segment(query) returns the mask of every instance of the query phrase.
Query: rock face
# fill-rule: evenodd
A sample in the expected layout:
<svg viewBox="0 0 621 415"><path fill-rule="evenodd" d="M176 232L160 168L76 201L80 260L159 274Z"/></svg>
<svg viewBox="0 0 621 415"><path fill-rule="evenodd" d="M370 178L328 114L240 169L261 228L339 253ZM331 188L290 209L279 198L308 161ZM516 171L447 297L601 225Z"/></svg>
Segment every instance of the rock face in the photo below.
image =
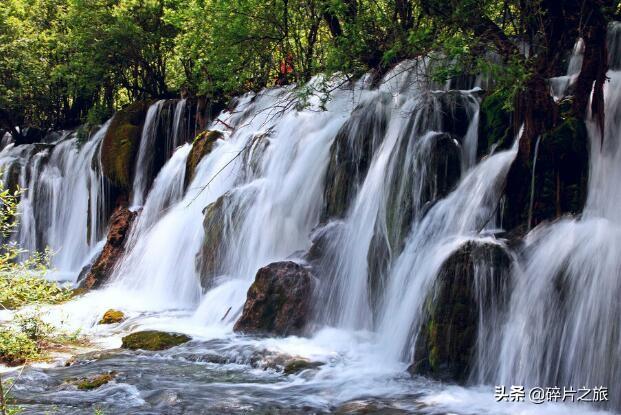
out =
<svg viewBox="0 0 621 415"><path fill-rule="evenodd" d="M209 205L204 210L204 215L203 226L205 234L202 247L196 259L197 263L197 268L201 279L201 283L204 289L210 288L213 277L217 275L221 269L222 264L223 248L221 243L223 239L225 231L225 226L226 208L229 196L225 194Z"/></svg>
<svg viewBox="0 0 621 415"><path fill-rule="evenodd" d="M103 168L103 174L116 186L122 190L128 191L131 187L133 178L135 159L139 146L143 126L147 111L152 101L139 101L117 112L113 118L102 143L101 154L101 160Z"/></svg>
<svg viewBox="0 0 621 415"><path fill-rule="evenodd" d="M269 264L258 271L254 282L248 291L247 298L242 315L236 323L234 329L237 332L279 335L283 336L301 333L307 322L311 304L312 288L312 277L309 271L295 262L287 261Z"/></svg>
<svg viewBox="0 0 621 415"><path fill-rule="evenodd" d="M565 214L576 214L581 212L586 200L589 165L588 145L589 139L584 121L571 115L572 97L567 97L559 105L562 120L557 127L540 137L538 146L534 142L529 158L518 156L513 163L507 177L507 182L504 194L505 201L501 214L502 226L515 236L521 236L531 228L544 221L555 219ZM502 97L488 94L481 103L479 129L478 157L488 154L493 145L499 150L510 148L520 127L514 124L514 114L504 108Z"/></svg>
<svg viewBox="0 0 621 415"><path fill-rule="evenodd" d="M214 278L224 272L224 268L227 257L226 241L228 236L237 234L243 215L244 210L250 206L255 194L252 188L227 192L205 208L203 224L204 232L204 238L202 246L196 258L196 265L197 271L200 276L201 284L204 289L211 288Z"/></svg>
<svg viewBox="0 0 621 415"><path fill-rule="evenodd" d="M480 331L489 328L480 326L480 316L495 316L503 312L508 301L507 296L511 262L511 258L501 245L471 241L463 245L450 256L442 266L432 291L425 304L425 318L416 339L413 363L408 370L412 373L420 374L443 380L465 382L472 366L477 337Z"/></svg>
<svg viewBox="0 0 621 415"><path fill-rule="evenodd" d="M106 243L101 253L94 263L84 279L80 281L80 287L88 289L97 288L103 285L109 278L114 268L124 251L125 247L125 243L130 231L131 226L136 216L136 212L131 212L126 206L118 206L113 213L110 220L110 227Z"/></svg>
<svg viewBox="0 0 621 415"><path fill-rule="evenodd" d="M351 200L354 196L368 169L375 149L381 144L387 126L390 96L384 96L376 100L363 104L354 110L350 119L342 126L335 139L330 151L331 155L326 176L326 183L324 195L325 205L323 218L340 217L345 214Z"/></svg>
<svg viewBox="0 0 621 415"><path fill-rule="evenodd" d="M139 331L131 334L122 338L122 348L133 350L159 351L168 349L190 341L191 337L181 334L156 331Z"/></svg>
<svg viewBox="0 0 621 415"><path fill-rule="evenodd" d="M508 149L512 144L517 133L513 121L513 114L504 108L503 96L490 94L484 97L480 105L477 154L479 158L488 154L493 146L497 146L497 149Z"/></svg>
<svg viewBox="0 0 621 415"><path fill-rule="evenodd" d="M197 166L202 159L204 157L211 152L216 141L224 135L219 131L203 131L195 139L190 153L187 159L186 165L185 182L186 187L192 181Z"/></svg>
<svg viewBox="0 0 621 415"><path fill-rule="evenodd" d="M502 213L503 227L517 235L521 235L541 222L555 219L565 214L577 214L581 212L586 201L589 167L588 134L583 120L568 117L552 131L540 137L539 144L533 148L531 159L527 160L517 157L509 171L505 193L506 202Z"/></svg>

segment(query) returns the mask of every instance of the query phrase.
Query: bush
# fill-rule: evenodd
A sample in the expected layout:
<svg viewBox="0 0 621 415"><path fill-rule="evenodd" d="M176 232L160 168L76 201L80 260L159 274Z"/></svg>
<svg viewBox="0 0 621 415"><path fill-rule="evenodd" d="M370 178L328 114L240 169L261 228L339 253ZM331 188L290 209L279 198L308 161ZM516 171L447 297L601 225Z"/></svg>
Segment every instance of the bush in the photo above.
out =
<svg viewBox="0 0 621 415"><path fill-rule="evenodd" d="M64 302L71 298L72 294L72 290L60 287L57 283L46 280L32 272L28 275L20 275L29 273L27 269L18 269L16 265L13 270L17 275L0 275L0 306L6 309L16 309L31 304L56 304Z"/></svg>
<svg viewBox="0 0 621 415"><path fill-rule="evenodd" d="M35 359L39 357L38 347L36 342L30 338L25 333L15 330L7 328L0 328L0 362L9 365L9 366L22 364L29 360Z"/></svg>

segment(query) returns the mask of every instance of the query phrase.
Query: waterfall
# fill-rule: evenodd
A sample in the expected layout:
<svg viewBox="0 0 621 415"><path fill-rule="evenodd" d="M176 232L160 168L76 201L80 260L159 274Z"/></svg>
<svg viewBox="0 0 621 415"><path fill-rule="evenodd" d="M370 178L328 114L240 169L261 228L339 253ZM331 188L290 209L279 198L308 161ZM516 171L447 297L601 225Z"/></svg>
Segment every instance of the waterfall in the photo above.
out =
<svg viewBox="0 0 621 415"><path fill-rule="evenodd" d="M551 94L557 101L563 98L567 95L568 89L576 82L581 70L584 56L585 43L583 39L579 38L576 42L569 60L566 74L563 76L554 77L549 80L550 84Z"/></svg>
<svg viewBox="0 0 621 415"><path fill-rule="evenodd" d="M106 122L87 142L81 142L74 133L66 133L57 141L51 144L36 144L16 146L10 144L0 152L0 166L4 171L5 185L15 181L11 176L19 171L17 185L25 190L20 199L18 210L20 220L18 228L13 237L16 242L28 252L41 251L48 248L53 252L52 263L55 278L66 280L75 280L77 274L89 259L99 240L103 238L107 221L105 189L98 149L110 123Z"/></svg>
<svg viewBox="0 0 621 415"><path fill-rule="evenodd" d="M574 219L567 218L554 223L535 228L526 238L523 258L514 275L516 285L513 290L509 317L503 330L499 328L495 335L502 343L502 359L498 360L497 380L534 386L607 386L610 391L611 406L619 407L621 390L618 380L621 376L621 363L618 358L621 354L621 305L617 299L621 288L621 257L617 254L621 239L621 215L618 207L621 202L621 192L617 183L621 175L621 147L619 143L621 96L621 72L612 71L607 74L611 81L605 85L605 105L606 121L603 144L597 126L589 122L591 164L588 199L582 217Z"/></svg>
<svg viewBox="0 0 621 415"><path fill-rule="evenodd" d="M141 135L135 166L135 173L132 188L132 196L131 203L132 209L138 209L145 203L145 199L154 178L161 167L172 155L176 148L183 144L189 137L191 130L186 124L190 119L187 113L187 99L179 100L158 100L148 108Z"/></svg>
<svg viewBox="0 0 621 415"><path fill-rule="evenodd" d="M188 142L194 132L187 100L158 100L148 108L134 165L131 206L137 213L122 256L105 288L84 300L89 308L97 295L114 294L115 306L156 315L173 310L184 314L183 323L226 332L227 342L258 269L274 261L293 260L309 268L316 279L309 339L302 340L341 346L341 336L354 343L358 335L374 345L347 345L370 355L364 362L399 370L413 361L415 346L428 315L424 304L437 294L434 290L447 260L470 242L511 250L510 278L498 287L490 276L495 272L492 262L475 261L473 282L478 311L474 367L470 368L470 382L528 386L609 386L613 407L620 407L621 385L621 73L614 64L605 87L606 123L602 141L595 124L587 123L591 142L588 202L580 218L566 217L531 229L522 242L506 241L499 235L498 211L507 175L519 149L519 135L509 150L494 152L477 161L480 90L433 90L417 78L421 62L402 62L374 86L368 77L352 82L315 76L305 87L312 91L305 102L293 87L270 88L237 99L234 108L223 111L207 128L219 134L186 181L188 164L198 144ZM31 251L51 247L59 278L72 280L96 250L106 233L106 190L98 150L107 130L108 122L89 140L82 142L72 132L52 143L15 146L9 142L0 152L4 183L27 188L18 205L22 222L13 239ZM580 71L584 42L577 41L566 76L551 80L552 96L563 99ZM617 42L619 26L610 27L610 42ZM532 185L541 139L534 148ZM495 295L502 296L507 308L500 312ZM532 193L529 207L529 223L534 209ZM300 339L273 340L273 342L298 342Z"/></svg>
<svg viewBox="0 0 621 415"><path fill-rule="evenodd" d="M464 178L457 189L446 198L436 204L413 228L402 254L397 259L391 272L386 298L379 327L380 337L385 339L387 355L396 358L409 357L412 344L411 336L420 322L422 305L433 281L437 275L440 267L453 251L463 244L465 240L477 238L480 230L492 220L500 195L506 174L517 152L517 141L512 149L497 154L483 161Z"/></svg>
<svg viewBox="0 0 621 415"><path fill-rule="evenodd" d="M148 108L141 135L136 164L132 192L132 200L131 204L133 208L142 207L147 189L148 181L152 173L157 135L157 126L159 119L160 112L165 100L159 100Z"/></svg>

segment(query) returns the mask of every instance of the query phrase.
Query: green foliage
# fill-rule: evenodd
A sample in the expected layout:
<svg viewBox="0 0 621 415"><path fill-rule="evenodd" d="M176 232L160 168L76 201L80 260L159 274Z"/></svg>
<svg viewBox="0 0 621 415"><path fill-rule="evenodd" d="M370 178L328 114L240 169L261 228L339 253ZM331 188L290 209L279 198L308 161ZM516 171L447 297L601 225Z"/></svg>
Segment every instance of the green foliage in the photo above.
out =
<svg viewBox="0 0 621 415"><path fill-rule="evenodd" d="M431 77L434 82L442 82L456 75L489 74L495 79L494 89L505 96L506 108L513 107L513 99L528 77L549 59L551 69L561 60L558 56L569 50L587 19L577 1L564 2L557 10L541 2L481 0L105 0L5 0L0 8L0 129L16 131L15 126L59 127L85 122L94 125L125 105L140 99L158 97L181 89L222 101L233 95L278 84L307 82L316 73L339 74L355 77L372 69L381 75L402 59L425 57L432 67ZM529 58L517 49L524 44L530 45ZM554 31L559 24L566 29Z"/></svg>
<svg viewBox="0 0 621 415"><path fill-rule="evenodd" d="M11 365L17 365L22 364L27 361L33 360L39 357L39 351L35 341L28 337L28 335L17 330L0 327L0 363L3 363Z"/></svg>
<svg viewBox="0 0 621 415"><path fill-rule="evenodd" d="M58 304L66 301L73 295L70 289L60 287L57 283L48 281L39 276L29 275L4 275L0 277L0 306L7 309L16 309L31 304ZM30 273L31 269L25 268L24 263L20 263L12 270L19 274L26 273ZM43 267L42 263L38 263L38 267Z"/></svg>

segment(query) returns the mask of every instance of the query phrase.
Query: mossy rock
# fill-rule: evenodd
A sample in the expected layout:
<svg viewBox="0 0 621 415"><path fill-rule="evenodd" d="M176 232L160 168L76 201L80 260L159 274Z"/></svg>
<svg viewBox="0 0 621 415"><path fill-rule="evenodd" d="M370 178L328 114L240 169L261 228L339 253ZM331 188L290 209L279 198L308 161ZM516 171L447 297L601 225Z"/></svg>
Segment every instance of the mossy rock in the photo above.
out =
<svg viewBox="0 0 621 415"><path fill-rule="evenodd" d="M504 208L502 212L502 226L516 236L526 233L530 229L545 221L550 221L567 214L577 215L583 211L587 195L589 167L589 138L584 120L568 116L553 129L541 136L538 146L535 140L529 159L516 158L511 167L507 179Z"/></svg>
<svg viewBox="0 0 621 415"><path fill-rule="evenodd" d="M156 351L165 350L185 343L191 340L189 336L182 334L148 330L133 333L122 338L122 348L133 350L141 350Z"/></svg>
<svg viewBox="0 0 621 415"><path fill-rule="evenodd" d="M336 136L330 149L330 158L327 170L324 197L325 204L322 221L332 217L340 217L344 216L359 187L364 179L370 166L373 154L383 140L388 123L388 117L391 99L390 94L385 94L376 99L361 104L353 111L351 116L340 129Z"/></svg>
<svg viewBox="0 0 621 415"><path fill-rule="evenodd" d="M516 134L513 123L513 113L505 108L505 104L504 97L499 94L490 94L484 97L480 105L478 135L478 139L477 154L479 158L488 154L494 145L498 149L508 149L512 144Z"/></svg>
<svg viewBox="0 0 621 415"><path fill-rule="evenodd" d="M114 379L116 375L116 372L110 372L105 374L73 380L69 380L69 383L76 385L78 390L87 391L93 390L98 388L108 383Z"/></svg>
<svg viewBox="0 0 621 415"><path fill-rule="evenodd" d="M107 311L106 311L103 316L101 320L100 319L99 324L113 324L122 322L125 318L125 316L123 312L117 310L111 309Z"/></svg>
<svg viewBox="0 0 621 415"><path fill-rule="evenodd" d="M464 244L447 258L441 268L433 288L426 300L423 312L425 316L416 340L413 364L409 367L410 372L427 376L441 380L462 382L466 380L472 367L476 342L480 328L481 316L496 316L507 311L511 261L510 256L503 246L494 243L471 241ZM477 287L486 287L479 292Z"/></svg>
<svg viewBox="0 0 621 415"><path fill-rule="evenodd" d="M186 162L185 183L186 187L192 181L197 167L201 160L212 151L213 147L217 140L223 137L222 131L203 131L194 140L192 148Z"/></svg>
<svg viewBox="0 0 621 415"><path fill-rule="evenodd" d="M324 364L321 362L316 362L304 359L296 359L287 363L284 368L283 373L287 375L294 374L301 372L308 369L316 369L322 366Z"/></svg>
<svg viewBox="0 0 621 415"><path fill-rule="evenodd" d="M235 235L244 218L245 213L253 201L256 195L255 189L248 188L229 191L210 204L203 210L204 218L203 222L204 234L203 244L196 257L196 267L202 286L206 290L212 286L213 279L224 271L223 266L227 259L227 252L223 243L229 235Z"/></svg>
<svg viewBox="0 0 621 415"><path fill-rule="evenodd" d="M101 159L103 170L103 174L115 185L121 189L126 190L130 189L133 181L133 177L135 160L138 150L143 126L148 109L152 102L148 100L136 102L117 112L114 116L103 140L101 151Z"/></svg>

